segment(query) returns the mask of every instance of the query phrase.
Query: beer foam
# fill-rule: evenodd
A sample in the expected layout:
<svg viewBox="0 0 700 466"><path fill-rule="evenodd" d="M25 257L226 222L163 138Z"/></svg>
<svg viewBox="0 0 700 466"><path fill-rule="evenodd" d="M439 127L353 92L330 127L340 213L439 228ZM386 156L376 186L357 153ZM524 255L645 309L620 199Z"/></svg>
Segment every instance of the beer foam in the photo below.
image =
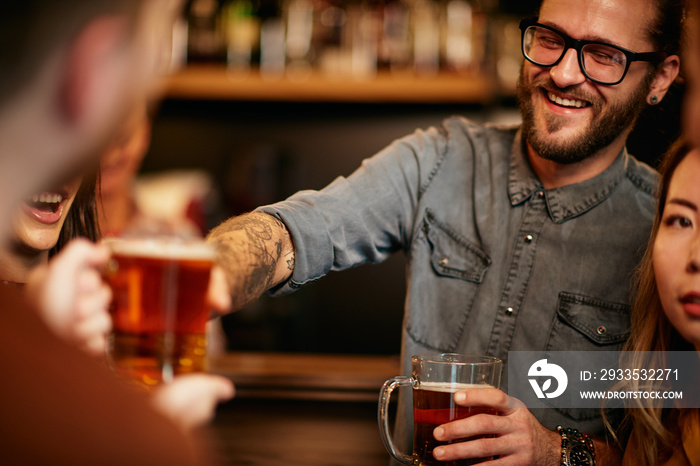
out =
<svg viewBox="0 0 700 466"><path fill-rule="evenodd" d="M205 260L215 260L216 256L216 251L213 246L203 241L188 241L157 238L132 239L108 238L103 241L115 254L158 259Z"/></svg>
<svg viewBox="0 0 700 466"><path fill-rule="evenodd" d="M460 390L467 389L472 389L495 388L495 387L489 384L480 384L458 383L432 382L420 382L418 389L428 391L440 392L449 393L453 393Z"/></svg>

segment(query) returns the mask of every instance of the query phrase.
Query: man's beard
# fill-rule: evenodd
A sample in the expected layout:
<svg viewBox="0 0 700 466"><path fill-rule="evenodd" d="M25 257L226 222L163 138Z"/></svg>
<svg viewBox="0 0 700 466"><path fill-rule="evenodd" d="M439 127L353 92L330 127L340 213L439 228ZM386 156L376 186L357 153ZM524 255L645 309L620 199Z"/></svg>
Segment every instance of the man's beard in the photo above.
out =
<svg viewBox="0 0 700 466"><path fill-rule="evenodd" d="M604 102L598 97L584 96L578 85L559 89L550 78L528 84L524 82L522 69L517 86L517 95L522 117L522 129L525 140L540 157L561 164L574 164L590 158L609 145L625 130L632 127L646 104L645 100L654 77L654 73L648 73L641 85L627 100L611 105L607 109L603 108ZM532 99L533 94L542 92L542 89L556 89L573 97L590 102L594 116L590 124L581 134L566 140L552 141L545 137L547 132L556 138L556 133L565 123L564 117L547 113L544 116L545 128L537 128L535 124L534 105Z"/></svg>

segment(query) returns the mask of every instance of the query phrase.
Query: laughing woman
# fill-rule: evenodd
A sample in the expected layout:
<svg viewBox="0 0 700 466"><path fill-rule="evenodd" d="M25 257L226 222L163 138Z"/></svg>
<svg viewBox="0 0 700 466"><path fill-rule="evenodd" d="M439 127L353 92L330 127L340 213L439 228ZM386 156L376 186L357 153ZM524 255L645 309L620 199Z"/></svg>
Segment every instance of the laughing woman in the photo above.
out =
<svg viewBox="0 0 700 466"><path fill-rule="evenodd" d="M11 242L0 248L0 286L15 286L23 288L28 299L53 332L93 355L104 356L106 348L106 337L111 328L111 319L107 310L111 297L110 289L102 280L98 270L109 258L109 253L105 246L94 244L99 236L96 206L96 175L73 181L53 190L37 194L18 209L12 227ZM215 407L218 402L233 396L233 386L225 378L210 374L188 374L160 387L152 393L151 402L156 409L184 429L189 429L203 424L213 417Z"/></svg>
<svg viewBox="0 0 700 466"><path fill-rule="evenodd" d="M46 263L48 259L57 253L71 240L77 237L84 237L93 241L97 240L99 236L97 220L95 194L96 176L92 175L83 179L78 178L52 190L38 193L22 204L15 217L13 224L12 242L0 251L0 278L6 281L22 284L26 282L28 274L35 266Z"/></svg>
<svg viewBox="0 0 700 466"><path fill-rule="evenodd" d="M99 356L103 354L106 346L106 336L111 328L111 321L106 310L111 296L109 289L102 281L96 268L108 258L108 251L94 244L99 236L96 211L95 190L97 176L94 174L73 180L61 186L35 195L20 206L13 221L10 242L0 247L0 286L10 286L27 287L26 294L51 329L60 336L74 343L88 352ZM49 259L54 257L52 267L48 267ZM75 239L82 236L89 241ZM57 255L64 248L66 253Z"/></svg>

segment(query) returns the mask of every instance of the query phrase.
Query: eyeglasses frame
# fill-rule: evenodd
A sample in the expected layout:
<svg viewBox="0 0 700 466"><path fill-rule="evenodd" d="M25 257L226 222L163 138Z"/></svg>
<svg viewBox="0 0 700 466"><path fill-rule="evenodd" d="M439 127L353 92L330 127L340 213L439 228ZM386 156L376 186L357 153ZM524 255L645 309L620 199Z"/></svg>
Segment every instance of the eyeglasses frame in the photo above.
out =
<svg viewBox="0 0 700 466"><path fill-rule="evenodd" d="M643 61L658 65L669 55L665 52L646 52L640 53L629 50L619 46L599 41L581 40L572 38L566 34L552 27L538 23L536 18L527 18L520 21L519 27L521 30L521 51L525 59L538 66L545 67L552 67L557 65L563 58L568 50L573 48L577 52L577 56L581 72L588 79L598 84L605 85L616 85L623 81L627 73L631 63L635 61ZM601 45L613 48L623 53L626 57L626 65L623 73L621 77L618 81L610 83L605 82L592 78L585 69L583 58L581 51L584 46L590 44ZM529 58L525 50L525 33L527 29L534 26L544 28L557 34L563 38L564 42L564 49L560 57L554 63L547 65L535 62L533 59Z"/></svg>

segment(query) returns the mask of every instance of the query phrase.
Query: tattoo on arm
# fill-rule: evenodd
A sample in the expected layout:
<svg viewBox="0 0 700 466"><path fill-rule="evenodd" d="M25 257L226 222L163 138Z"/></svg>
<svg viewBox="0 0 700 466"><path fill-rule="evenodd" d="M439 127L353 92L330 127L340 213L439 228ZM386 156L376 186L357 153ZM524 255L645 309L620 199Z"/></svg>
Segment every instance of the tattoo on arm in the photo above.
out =
<svg viewBox="0 0 700 466"><path fill-rule="evenodd" d="M220 265L224 268L230 286L235 307L242 307L261 296L264 292L289 278L294 267L294 251L290 236L284 224L275 217L262 213L252 213L229 219L214 229L207 238L218 245Z"/></svg>

